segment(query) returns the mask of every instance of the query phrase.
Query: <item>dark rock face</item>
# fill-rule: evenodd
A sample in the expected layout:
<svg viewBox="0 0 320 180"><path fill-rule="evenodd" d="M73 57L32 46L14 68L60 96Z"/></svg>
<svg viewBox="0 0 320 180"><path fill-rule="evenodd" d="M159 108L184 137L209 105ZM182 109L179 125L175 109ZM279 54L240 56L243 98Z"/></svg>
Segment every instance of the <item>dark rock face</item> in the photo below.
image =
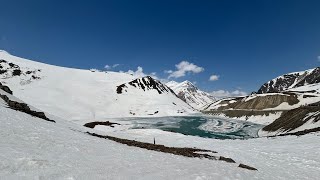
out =
<svg viewBox="0 0 320 180"><path fill-rule="evenodd" d="M118 86L116 92L117 90L117 94L122 94L122 90L127 87L125 84L121 84L123 85Z"/></svg>
<svg viewBox="0 0 320 180"><path fill-rule="evenodd" d="M238 167L250 170L254 170L257 171L257 169L253 167L243 164L239 164L239 166Z"/></svg>
<svg viewBox="0 0 320 180"><path fill-rule="evenodd" d="M21 70L17 69L15 70L13 70L12 75L13 76L20 76L21 74Z"/></svg>
<svg viewBox="0 0 320 180"><path fill-rule="evenodd" d="M270 93L281 92L288 89L290 86L290 88L294 88L302 86L309 84L319 83L320 81L320 68L318 67L309 72L300 73L296 73L286 74L281 76L266 83L259 89L257 93L261 94L264 93Z"/></svg>
<svg viewBox="0 0 320 180"><path fill-rule="evenodd" d="M1 89L6 92L12 95L13 93L11 90L8 86L2 85L1 81L0 83L0 89Z"/></svg>
<svg viewBox="0 0 320 180"><path fill-rule="evenodd" d="M281 103L286 102L290 105L293 105L299 103L298 97L296 94L292 93L281 93L277 94L274 94L262 96L258 96L249 100L246 100L247 97L234 99L230 100L225 100L220 103L223 104L228 104L220 107L216 110L227 110L231 109L236 110L245 110L243 109L250 110L261 110L269 108L273 108L279 106Z"/></svg>
<svg viewBox="0 0 320 180"><path fill-rule="evenodd" d="M97 125L102 125L107 126L114 127L114 125L121 125L119 123L115 123L108 121L103 122L95 121L96 122L91 122L84 124L85 127L92 128L92 129Z"/></svg>
<svg viewBox="0 0 320 180"><path fill-rule="evenodd" d="M221 156L219 158L220 161L223 161L231 163L236 163L233 159Z"/></svg>
<svg viewBox="0 0 320 180"><path fill-rule="evenodd" d="M304 85L309 84L319 83L320 81L320 68L318 67L319 68L315 68L310 74L303 78L303 80L302 80L298 83L297 84L295 87L299 87Z"/></svg>
<svg viewBox="0 0 320 180"><path fill-rule="evenodd" d="M293 130L301 126L307 122L311 120L314 124L320 120L320 108L319 104L312 104L308 106L305 106L290 110L282 114L280 118L277 119L273 122L267 126L266 125L263 129L264 131L273 132L280 130L284 132L288 132Z"/></svg>
<svg viewBox="0 0 320 180"><path fill-rule="evenodd" d="M46 121L55 122L54 120L49 120L51 119L47 118L44 112L39 112L31 110L29 106L27 104L14 101L10 100L8 96L0 94L0 98L2 98L7 104L10 108L15 110L23 112L36 117L46 120Z"/></svg>
<svg viewBox="0 0 320 180"><path fill-rule="evenodd" d="M117 88L117 93L119 94L123 93L123 91L126 87L127 89L127 85L133 86L133 87L141 89L144 91L151 90L155 90L160 94L164 93L165 92L170 92L174 94L175 94L170 88L160 82L161 81L156 80L149 76L147 76L145 77L139 78L127 83L119 85Z"/></svg>
<svg viewBox="0 0 320 180"><path fill-rule="evenodd" d="M0 59L0 74L2 78L11 78L17 76L23 76L23 79L20 80L20 83L23 84L32 82L34 80L38 80L42 78L37 73L42 71L40 69L36 69L32 71L30 70L23 70L23 68L21 69L19 65L7 61L2 59L1 61Z"/></svg>

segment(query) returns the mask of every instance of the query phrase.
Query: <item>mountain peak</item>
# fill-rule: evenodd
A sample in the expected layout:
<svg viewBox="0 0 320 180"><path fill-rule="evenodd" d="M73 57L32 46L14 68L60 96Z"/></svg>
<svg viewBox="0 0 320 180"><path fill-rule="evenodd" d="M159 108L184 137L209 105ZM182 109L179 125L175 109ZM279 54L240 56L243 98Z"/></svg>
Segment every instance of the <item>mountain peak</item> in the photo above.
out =
<svg viewBox="0 0 320 180"><path fill-rule="evenodd" d="M197 90L199 89L194 85L194 84L187 80L182 82L178 85L176 86L179 86L184 87L188 89Z"/></svg>
<svg viewBox="0 0 320 180"><path fill-rule="evenodd" d="M311 84L320 83L320 67L315 68L303 71L297 72L288 73L277 77L269 81L262 85L258 91L258 94L267 93L280 92L299 87Z"/></svg>
<svg viewBox="0 0 320 180"><path fill-rule="evenodd" d="M208 93L202 91L197 88L194 84L187 80L179 83L174 81L171 81L165 84L168 86L176 93L179 98L187 103L192 107L196 109L201 109L205 106L215 101L214 97Z"/></svg>
<svg viewBox="0 0 320 180"><path fill-rule="evenodd" d="M136 88L141 89L144 91L150 90L154 90L158 91L159 94L161 94L165 92L167 93L171 93L175 94L170 88L163 84L159 81L155 79L150 76L144 76L146 77L141 77L133 80L127 83L122 84L118 86L117 87L117 93L120 94L122 93L122 90L128 88L128 86L130 86Z"/></svg>

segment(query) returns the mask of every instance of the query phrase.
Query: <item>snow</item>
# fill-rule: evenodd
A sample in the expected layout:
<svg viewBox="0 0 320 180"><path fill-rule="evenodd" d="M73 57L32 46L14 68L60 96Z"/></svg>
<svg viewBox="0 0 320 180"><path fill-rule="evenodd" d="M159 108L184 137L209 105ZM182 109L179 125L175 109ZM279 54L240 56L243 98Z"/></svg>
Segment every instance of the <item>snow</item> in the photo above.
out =
<svg viewBox="0 0 320 180"><path fill-rule="evenodd" d="M245 103L246 102L256 98L259 97L271 96L276 95L286 96L290 96L291 95L280 93L267 93L263 94L256 94L250 95L244 98Z"/></svg>
<svg viewBox="0 0 320 180"><path fill-rule="evenodd" d="M158 143L170 146L176 146L183 147L187 145L191 146L218 150L219 154L220 155L233 158L237 162L247 163L258 168L258 172L250 177L245 177L240 173L236 179L307 179L317 179L319 175L320 165L320 152L316 150L320 147L319 143L320 141L319 134L315 135L306 135L298 138L294 136L271 138L261 138L245 140L221 140L201 138L202 137L187 136L180 134L160 131L160 130L141 130L133 129L135 130L112 132L121 137L133 139L146 142L152 142L154 137ZM224 178L229 179L228 174Z"/></svg>
<svg viewBox="0 0 320 180"><path fill-rule="evenodd" d="M2 115L0 119L1 123L0 132L1 137L0 142L0 176L4 179L92 179L127 179L131 178L140 179L162 179L171 178L194 179L201 178L210 179L216 177L221 177L229 174L229 178L237 178L238 173L242 173L245 177L253 173L240 169L233 165L222 162L197 159L188 158L150 151L138 148L130 147L106 140L92 137L79 131L87 131L83 128L60 121L57 123L46 122L23 113L1 107L0 111ZM212 171L212 168L217 168L222 170L218 172Z"/></svg>
<svg viewBox="0 0 320 180"><path fill-rule="evenodd" d="M288 91L296 91L300 92L309 91L317 91L319 94L320 90L320 83L314 83L316 84L311 84L307 85L294 88L289 89Z"/></svg>
<svg viewBox="0 0 320 180"><path fill-rule="evenodd" d="M320 101L320 97L319 94L309 93L298 94L300 93L297 94L299 102L295 104L291 105L290 105L286 102L284 102L277 106L278 107L263 109L267 111L270 110L289 110L293 109L306 105L315 103ZM311 97L305 97L303 96L308 95L313 96Z"/></svg>
<svg viewBox="0 0 320 180"><path fill-rule="evenodd" d="M280 111L276 112L268 113L268 115L257 115L247 116L233 117L229 117L227 116L223 113L216 113L212 115L215 117L229 119L239 120L244 121L246 121L254 123L263 125L267 125L271 123L275 120L279 118L281 116L282 112Z"/></svg>
<svg viewBox="0 0 320 180"><path fill-rule="evenodd" d="M26 81L28 75L24 73L19 76L15 76L8 78L2 78L1 81L10 87L16 97L39 109L62 118L83 124L86 122L104 119L112 117L146 116L150 116L149 114L154 114L153 116L178 116L196 113L191 107L171 93L158 94L156 90L143 91L142 89L136 89L130 86L127 93L117 95L116 88L120 85L131 81L135 78L133 76L125 73L109 72L93 72L86 70L67 68L49 65L16 57L6 53L0 53L0 58L18 65L22 71L33 70L38 70L37 75L42 79L31 80L26 83L21 83ZM158 111L157 115L153 113Z"/></svg>
<svg viewBox="0 0 320 180"><path fill-rule="evenodd" d="M269 136L273 136L282 134L287 133L293 133L310 129L314 129L315 128L320 127L320 121L314 122L314 118L311 118L311 119L307 121L306 119L311 116L319 116L320 114L320 112L319 111L315 111L317 112L310 113L303 119L304 123L304 124L295 129L289 131L285 131L281 129L277 131L272 132L264 131L261 129L258 133L260 137Z"/></svg>
<svg viewBox="0 0 320 180"><path fill-rule="evenodd" d="M165 84L172 89L176 94L183 97L189 105L195 109L200 110L204 109L206 106L215 101L215 99L213 96L206 92L200 90L194 85L189 81L184 81L180 83L173 81L171 81Z"/></svg>
<svg viewBox="0 0 320 180"><path fill-rule="evenodd" d="M150 142L155 138L157 143L169 146L188 147L199 147L218 151L218 155L230 157L238 162L247 164L256 167L259 171L253 171L237 168L237 164L232 164L220 161L184 157L141 149L120 144L107 140L94 137L84 134L88 129L60 119L55 123L44 121L21 112L15 111L4 107L4 102L0 100L1 125L0 130L0 176L4 179L121 179L269 179L273 177L277 179L317 179L320 168L320 152L316 150L320 148L320 138L316 135L308 135L300 137L285 137L273 139L262 138L247 140L221 140L209 139L155 130L145 130L109 131L108 134L146 142Z"/></svg>
<svg viewBox="0 0 320 180"><path fill-rule="evenodd" d="M103 120L118 121L113 117L134 117L129 112L134 112L140 116L144 116L159 109L159 114L153 116L180 115L189 115L193 112L187 104L171 94L160 95L155 91L145 91L131 87L123 94L116 94L116 86L130 81L135 78L125 73L105 72L93 72L85 70L57 67L19 58L6 53L0 52L0 58L18 64L22 70L42 69L38 74L42 79L29 81L26 85L20 80L28 77L24 74L0 80L13 90L13 96L7 95L10 99L21 102L19 99L43 111L48 115L52 114L60 117L53 116L56 123L46 121L9 108L4 101L0 98L0 179L155 179L267 179L318 179L320 167L320 133L306 135L301 137L290 136L273 138L260 138L245 140L221 140L182 135L181 134L152 129L128 129L129 123L114 128L99 126L94 130L78 125L88 121ZM184 157L127 146L111 141L90 136L83 132L90 131L101 134L105 134L152 143L155 137L157 144L180 147L195 147L217 151L219 156L230 157L238 163L243 163L255 167L259 171L254 171L238 168L238 164L232 164L221 161ZM186 113L176 113L182 110Z"/></svg>
<svg viewBox="0 0 320 180"><path fill-rule="evenodd" d="M291 131L290 132L290 133L301 131L308 129L312 129L316 127L320 127L320 121L314 122L314 118L312 118L306 122L301 126ZM313 113L309 113L304 119L305 121L306 119L307 118L311 116L319 116L320 114L319 110L318 112Z"/></svg>

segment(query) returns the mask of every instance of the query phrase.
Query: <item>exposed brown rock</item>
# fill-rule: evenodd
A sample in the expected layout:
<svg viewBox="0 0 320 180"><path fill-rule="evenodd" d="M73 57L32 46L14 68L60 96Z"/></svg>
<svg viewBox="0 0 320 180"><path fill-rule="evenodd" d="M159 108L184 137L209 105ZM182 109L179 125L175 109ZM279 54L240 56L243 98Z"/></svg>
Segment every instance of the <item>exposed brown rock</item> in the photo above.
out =
<svg viewBox="0 0 320 180"><path fill-rule="evenodd" d="M204 152L217 153L216 151L200 149L195 148L179 147L169 147L162 145L155 144L155 139L153 144L151 143L139 142L139 141L124 139L119 138L106 135L100 135L95 133L87 132L86 133L88 134L96 137L110 140L123 144L130 146L132 146L155 151L177 155L188 157L204 158L212 160L220 160L228 162L235 162L231 158L219 157L207 154L203 154L198 152ZM245 167L249 167L246 169L252 170L256 170L258 169L248 166L244 165ZM239 166L240 167L241 163Z"/></svg>
<svg viewBox="0 0 320 180"><path fill-rule="evenodd" d="M239 166L238 167L250 170L254 170L257 171L257 169L253 167L243 164L239 164Z"/></svg>
<svg viewBox="0 0 320 180"><path fill-rule="evenodd" d="M55 122L54 120L50 120L50 119L46 117L44 112L39 112L31 110L29 106L27 104L14 101L11 100L5 95L0 94L0 98L2 98L7 104L10 108L18 111L23 112L36 117L46 120L46 121Z"/></svg>
<svg viewBox="0 0 320 180"><path fill-rule="evenodd" d="M228 105L219 107L218 110L236 109L240 109L241 110L245 109L256 110L261 110L269 108L273 108L278 106L282 103L287 101L289 105L293 105L299 103L299 101L297 97L297 95L292 93L293 94L275 94L263 96L257 96L252 99L245 101L245 98L240 99L236 100L237 101L233 103L229 103L229 101L220 102L222 103L220 104L228 103Z"/></svg>
<svg viewBox="0 0 320 180"><path fill-rule="evenodd" d="M280 130L284 132L287 132L295 129L301 126L306 122L312 119L313 119L313 122L316 122L320 120L320 114L315 112L320 112L320 106L314 106L310 105L312 106L304 106L294 109L293 109L282 114L280 118L276 119L274 122L263 128L264 131L274 132Z"/></svg>
<svg viewBox="0 0 320 180"><path fill-rule="evenodd" d="M6 92L12 95L13 93L11 90L8 86L2 85L1 81L0 83L0 89L1 89Z"/></svg>
<svg viewBox="0 0 320 180"><path fill-rule="evenodd" d="M231 163L236 163L233 159L221 156L220 155L219 160Z"/></svg>
<svg viewBox="0 0 320 180"><path fill-rule="evenodd" d="M121 125L118 123L114 123L109 121L101 122L97 121L95 122L91 122L84 124L84 126L89 128L93 128L97 125L102 125L106 126L115 127L112 125Z"/></svg>

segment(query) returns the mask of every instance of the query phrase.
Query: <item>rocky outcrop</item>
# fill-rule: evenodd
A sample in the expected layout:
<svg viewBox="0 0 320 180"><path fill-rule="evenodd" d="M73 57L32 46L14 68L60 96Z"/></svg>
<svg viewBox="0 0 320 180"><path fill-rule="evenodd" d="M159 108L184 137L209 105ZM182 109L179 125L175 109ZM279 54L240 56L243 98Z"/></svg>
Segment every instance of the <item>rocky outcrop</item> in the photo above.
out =
<svg viewBox="0 0 320 180"><path fill-rule="evenodd" d="M0 82L0 89L1 89L6 92L12 95L13 93L9 87L4 85Z"/></svg>
<svg viewBox="0 0 320 180"><path fill-rule="evenodd" d="M272 132L282 132L282 134L289 133L289 132L298 128L304 125L306 122L311 121L310 123L315 123L319 121L320 121L320 106L316 105L313 105L305 106L290 110L282 114L280 118L277 119L272 123L262 129L263 131Z"/></svg>
<svg viewBox="0 0 320 180"><path fill-rule="evenodd" d="M39 75L41 71L42 70L38 69L30 70L30 68L21 67L18 65L11 62L9 62L3 59L0 59L0 77L4 79L6 79L13 78L19 76L20 80L20 84L23 85L31 83L32 81L41 79L41 76Z"/></svg>
<svg viewBox="0 0 320 180"><path fill-rule="evenodd" d="M244 119L246 120L250 118L251 117L258 116L262 117L261 116L269 117L268 116L277 114L278 113L286 112L287 111L282 111L270 110L266 111L252 110L211 110L209 111L203 111L203 113L215 116L225 116L229 118Z"/></svg>
<svg viewBox="0 0 320 180"><path fill-rule="evenodd" d="M216 110L228 110L232 109L237 110L261 110L270 108L274 108L278 106L284 102L286 102L290 105L293 105L299 103L299 101L297 95L293 93L281 93L276 94L273 94L261 96L259 95L257 96L253 95L241 98L234 99L221 101L220 105L221 104L225 104L223 106L219 106Z"/></svg>
<svg viewBox="0 0 320 180"><path fill-rule="evenodd" d="M267 82L261 86L257 93L261 94L264 93L273 93L280 92L293 88L304 86L310 84L320 83L320 67L317 67L317 68L301 72L293 73L286 74L278 77Z"/></svg>
<svg viewBox="0 0 320 180"><path fill-rule="evenodd" d="M115 123L108 121L103 122L99 121L94 121L96 122L91 122L84 124L85 127L92 128L92 129L96 127L94 126L100 125L114 127L114 125L120 125L119 123Z"/></svg>
<svg viewBox="0 0 320 180"><path fill-rule="evenodd" d="M213 153L217 153L216 151L201 149L196 148L180 147L170 147L156 144L155 138L153 144L144 142L141 142L133 140L124 139L116 137L105 135L95 134L97 133L85 132L88 134L95 137L99 138L106 139L129 146L136 147L149 150L177 155L192 158L203 158L211 160L217 160L226 162L231 163L237 163L232 159L227 157L210 155ZM244 168L250 170L257 170L256 168L246 165L240 163L237 167Z"/></svg>
<svg viewBox="0 0 320 180"><path fill-rule="evenodd" d="M159 81L154 79L150 76L146 76L146 77L139 78L124 84L119 85L116 90L118 94L121 94L128 89L129 86L136 88L141 89L144 91L151 90L155 90L160 94L165 93L163 92L170 93L176 94L170 89L170 88L163 84Z"/></svg>
<svg viewBox="0 0 320 180"><path fill-rule="evenodd" d="M27 104L18 102L16 101L10 100L10 99L7 95L1 94L0 93L0 98L2 98L7 104L10 108L18 111L23 112L32 116L34 116L42 119L47 121L54 122L56 121L47 118L44 112L40 112L32 110L30 108Z"/></svg>

